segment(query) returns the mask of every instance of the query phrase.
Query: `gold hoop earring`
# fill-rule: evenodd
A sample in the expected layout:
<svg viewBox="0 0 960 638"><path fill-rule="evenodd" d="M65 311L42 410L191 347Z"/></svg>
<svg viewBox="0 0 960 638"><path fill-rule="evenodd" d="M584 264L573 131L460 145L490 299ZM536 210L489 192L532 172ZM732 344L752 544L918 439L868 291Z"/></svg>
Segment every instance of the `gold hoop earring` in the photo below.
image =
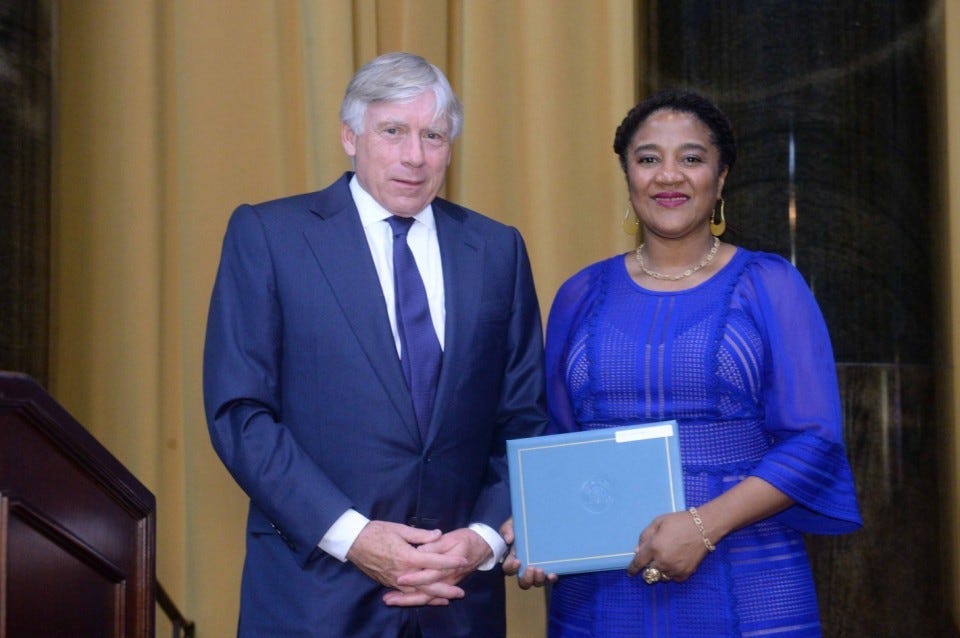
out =
<svg viewBox="0 0 960 638"><path fill-rule="evenodd" d="M723 198L719 198L710 218L710 230L712 235L716 237L720 236L725 232L726 226L724 211L724 202Z"/></svg>
<svg viewBox="0 0 960 638"><path fill-rule="evenodd" d="M633 212L632 208L628 205L622 223L622 229L625 234L629 236L635 237L639 229L639 220ZM632 223L629 221L632 216Z"/></svg>

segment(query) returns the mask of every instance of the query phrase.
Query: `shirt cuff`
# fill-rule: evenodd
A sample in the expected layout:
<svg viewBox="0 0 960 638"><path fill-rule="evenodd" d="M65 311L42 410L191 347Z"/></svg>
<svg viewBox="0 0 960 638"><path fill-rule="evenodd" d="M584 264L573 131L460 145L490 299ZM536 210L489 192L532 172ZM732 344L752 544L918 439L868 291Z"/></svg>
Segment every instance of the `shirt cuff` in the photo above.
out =
<svg viewBox="0 0 960 638"><path fill-rule="evenodd" d="M364 527L369 523L369 519L353 509L349 509L342 514L327 531L318 544L321 550L343 562L347 561L347 553Z"/></svg>
<svg viewBox="0 0 960 638"><path fill-rule="evenodd" d="M487 525L482 523L472 523L467 527L471 530L479 534L490 547L494 555L478 567L478 571L489 571L497 564L502 561L508 549L506 544L501 535Z"/></svg>

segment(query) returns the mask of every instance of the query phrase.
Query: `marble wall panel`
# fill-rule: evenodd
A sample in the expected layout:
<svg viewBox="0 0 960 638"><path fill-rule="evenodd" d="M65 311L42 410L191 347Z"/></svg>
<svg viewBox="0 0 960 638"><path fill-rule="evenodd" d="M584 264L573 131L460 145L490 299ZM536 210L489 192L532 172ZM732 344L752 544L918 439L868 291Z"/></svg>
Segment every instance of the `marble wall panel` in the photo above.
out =
<svg viewBox="0 0 960 638"><path fill-rule="evenodd" d="M808 546L817 584L825 636L852 638L949 637L959 635L949 619L944 581L947 576L941 513L944 509L940 456L943 443L935 420L934 371L929 366L885 364L878 365L840 364L838 370L844 414L845 439L856 482L865 527L850 536L808 536Z"/></svg>

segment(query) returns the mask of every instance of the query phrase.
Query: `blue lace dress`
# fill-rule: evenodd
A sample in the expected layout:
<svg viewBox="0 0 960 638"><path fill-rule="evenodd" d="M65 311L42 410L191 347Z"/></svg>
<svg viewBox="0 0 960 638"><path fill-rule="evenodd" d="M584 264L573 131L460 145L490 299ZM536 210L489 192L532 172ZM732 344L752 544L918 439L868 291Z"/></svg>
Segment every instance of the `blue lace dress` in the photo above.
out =
<svg viewBox="0 0 960 638"><path fill-rule="evenodd" d="M861 527L851 472L843 445L841 415L834 360L827 330L816 302L797 270L781 257L740 249L718 273L694 288L678 292L654 292L638 286L627 273L623 255L587 267L562 285L551 311L547 331L548 399L553 433L667 419L678 420L686 502L694 507L714 498L750 475L765 479L797 502L783 513L737 531L723 539L687 582L649 585L622 570L565 576L554 586L549 609L549 634L552 638L669 636L676 637L770 636L780 638L821 635L816 596L802 533L845 533Z"/></svg>

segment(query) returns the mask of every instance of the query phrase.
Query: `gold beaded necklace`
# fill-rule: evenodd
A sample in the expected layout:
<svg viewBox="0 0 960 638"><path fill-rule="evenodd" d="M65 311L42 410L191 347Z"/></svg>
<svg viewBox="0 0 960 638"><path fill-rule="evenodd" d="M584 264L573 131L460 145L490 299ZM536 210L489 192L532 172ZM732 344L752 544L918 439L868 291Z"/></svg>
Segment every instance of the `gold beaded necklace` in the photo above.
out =
<svg viewBox="0 0 960 638"><path fill-rule="evenodd" d="M678 275L668 275L648 269L645 264L642 250L645 244L640 244L635 251L635 257L639 264L642 271L647 275L658 280L669 281L678 281L689 277L709 264L717 254L720 243L719 237L714 236L712 246L702 260L696 265L688 268L682 273Z"/></svg>

